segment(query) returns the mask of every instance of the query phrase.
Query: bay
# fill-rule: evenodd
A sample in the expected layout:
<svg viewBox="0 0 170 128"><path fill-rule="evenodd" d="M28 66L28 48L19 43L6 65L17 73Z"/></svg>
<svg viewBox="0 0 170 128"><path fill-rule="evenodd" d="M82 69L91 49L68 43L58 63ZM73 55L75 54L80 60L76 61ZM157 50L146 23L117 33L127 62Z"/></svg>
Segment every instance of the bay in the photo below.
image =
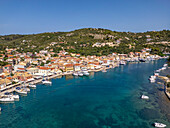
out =
<svg viewBox="0 0 170 128"><path fill-rule="evenodd" d="M157 92L162 91L160 88L161 85L149 83L148 77L153 74L154 70L161 68L161 66L167 61L163 59L144 63L138 63L128 64L124 66L117 67L113 69L109 69L106 73L100 72L96 72L92 73L87 77L78 77L68 76L60 78L52 79L52 86L47 86L38 84L36 90L32 90L27 96L22 96L19 101L12 104L0 104L2 111L0 115L0 128L148 128L153 127L152 124L153 122L158 121L166 124L170 126L165 113L162 112L158 101L159 99ZM139 98L143 94L147 95L151 98L147 101Z"/></svg>

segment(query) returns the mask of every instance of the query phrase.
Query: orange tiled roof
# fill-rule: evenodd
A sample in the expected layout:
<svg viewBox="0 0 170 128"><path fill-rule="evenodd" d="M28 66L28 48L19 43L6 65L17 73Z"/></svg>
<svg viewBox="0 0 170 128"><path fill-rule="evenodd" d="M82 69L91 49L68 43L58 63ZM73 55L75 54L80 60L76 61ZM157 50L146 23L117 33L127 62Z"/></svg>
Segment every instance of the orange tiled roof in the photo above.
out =
<svg viewBox="0 0 170 128"><path fill-rule="evenodd" d="M80 64L74 64L74 66L80 66Z"/></svg>
<svg viewBox="0 0 170 128"><path fill-rule="evenodd" d="M13 78L11 77L7 77L7 79L11 80Z"/></svg>
<svg viewBox="0 0 170 128"><path fill-rule="evenodd" d="M20 70L26 70L23 68L17 68Z"/></svg>
<svg viewBox="0 0 170 128"><path fill-rule="evenodd" d="M72 64L66 64L65 67L72 67L74 65Z"/></svg>
<svg viewBox="0 0 170 128"><path fill-rule="evenodd" d="M6 67L10 67L12 65L5 65L7 66L3 66Z"/></svg>
<svg viewBox="0 0 170 128"><path fill-rule="evenodd" d="M45 67L40 67L39 69L45 70L49 70L49 68Z"/></svg>
<svg viewBox="0 0 170 128"><path fill-rule="evenodd" d="M13 55L6 55L9 57L13 57Z"/></svg>

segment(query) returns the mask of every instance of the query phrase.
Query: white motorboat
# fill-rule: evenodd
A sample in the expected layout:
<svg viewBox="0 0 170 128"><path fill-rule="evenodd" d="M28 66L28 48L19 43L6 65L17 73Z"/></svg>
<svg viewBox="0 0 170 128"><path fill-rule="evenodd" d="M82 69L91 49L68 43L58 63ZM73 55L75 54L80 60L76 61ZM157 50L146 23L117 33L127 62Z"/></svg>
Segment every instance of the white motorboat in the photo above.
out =
<svg viewBox="0 0 170 128"><path fill-rule="evenodd" d="M88 76L89 76L89 73L88 72L84 72L83 75Z"/></svg>
<svg viewBox="0 0 170 128"><path fill-rule="evenodd" d="M27 92L30 92L30 89L26 87L20 87Z"/></svg>
<svg viewBox="0 0 170 128"><path fill-rule="evenodd" d="M19 100L19 95L15 95L11 93L7 92L6 93L5 92L3 96L6 97L13 97L15 101L16 100Z"/></svg>
<svg viewBox="0 0 170 128"><path fill-rule="evenodd" d="M155 76L159 76L159 73L154 73Z"/></svg>
<svg viewBox="0 0 170 128"><path fill-rule="evenodd" d="M19 87L16 87L15 91L20 94L27 94L27 91Z"/></svg>
<svg viewBox="0 0 170 128"><path fill-rule="evenodd" d="M82 71L83 75L88 76L89 76L89 75L88 71Z"/></svg>
<svg viewBox="0 0 170 128"><path fill-rule="evenodd" d="M154 125L155 127L162 128L166 127L166 125L162 123L159 123L155 122Z"/></svg>
<svg viewBox="0 0 170 128"><path fill-rule="evenodd" d="M149 80L155 80L155 78L151 78L153 77L149 78Z"/></svg>
<svg viewBox="0 0 170 128"><path fill-rule="evenodd" d="M155 80L150 80L151 83L155 83Z"/></svg>
<svg viewBox="0 0 170 128"><path fill-rule="evenodd" d="M30 88L36 88L36 85L30 84L27 86Z"/></svg>
<svg viewBox="0 0 170 128"><path fill-rule="evenodd" d="M19 100L19 95L9 95L15 99L13 100Z"/></svg>
<svg viewBox="0 0 170 128"><path fill-rule="evenodd" d="M12 97L1 97L0 100L0 102L13 102L14 100L14 98Z"/></svg>
<svg viewBox="0 0 170 128"><path fill-rule="evenodd" d="M164 70L167 68L165 67L160 68L163 70Z"/></svg>
<svg viewBox="0 0 170 128"><path fill-rule="evenodd" d="M151 83L153 83L157 80L154 80L157 78L153 77L150 77L149 79Z"/></svg>
<svg viewBox="0 0 170 128"><path fill-rule="evenodd" d="M83 73L79 72L78 73L79 76L83 76Z"/></svg>
<svg viewBox="0 0 170 128"><path fill-rule="evenodd" d="M53 83L51 81L43 80L42 83L46 85L51 85Z"/></svg>
<svg viewBox="0 0 170 128"><path fill-rule="evenodd" d="M163 67L169 66L168 65L168 64L164 64Z"/></svg>
<svg viewBox="0 0 170 128"><path fill-rule="evenodd" d="M154 72L158 72L157 73L161 71L161 69L159 69Z"/></svg>
<svg viewBox="0 0 170 128"><path fill-rule="evenodd" d="M155 75L153 76L149 77L152 79L156 79L156 76Z"/></svg>
<svg viewBox="0 0 170 128"><path fill-rule="evenodd" d="M27 93L28 92L22 89L20 90L14 90L19 94L25 94L26 96Z"/></svg>
<svg viewBox="0 0 170 128"><path fill-rule="evenodd" d="M143 95L142 94L141 99L149 99L149 97L145 95Z"/></svg>
<svg viewBox="0 0 170 128"><path fill-rule="evenodd" d="M120 61L120 65L126 65L126 62L124 61Z"/></svg>
<svg viewBox="0 0 170 128"><path fill-rule="evenodd" d="M0 106L0 113L2 109L1 108Z"/></svg>
<svg viewBox="0 0 170 128"><path fill-rule="evenodd" d="M74 76L78 76L78 73L74 72L73 74Z"/></svg>

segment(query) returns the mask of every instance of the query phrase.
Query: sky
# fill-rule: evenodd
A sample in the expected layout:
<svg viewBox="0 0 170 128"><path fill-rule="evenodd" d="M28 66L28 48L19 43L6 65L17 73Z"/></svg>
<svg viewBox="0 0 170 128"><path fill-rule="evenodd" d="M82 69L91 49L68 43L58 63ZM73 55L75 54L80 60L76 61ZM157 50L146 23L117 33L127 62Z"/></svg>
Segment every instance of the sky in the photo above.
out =
<svg viewBox="0 0 170 128"><path fill-rule="evenodd" d="M0 0L0 35L17 34L33 34L45 32L71 31L76 29L85 28L102 28L109 29L115 31L127 31L136 32L155 31L164 30L162 29L170 30L170 0Z"/></svg>

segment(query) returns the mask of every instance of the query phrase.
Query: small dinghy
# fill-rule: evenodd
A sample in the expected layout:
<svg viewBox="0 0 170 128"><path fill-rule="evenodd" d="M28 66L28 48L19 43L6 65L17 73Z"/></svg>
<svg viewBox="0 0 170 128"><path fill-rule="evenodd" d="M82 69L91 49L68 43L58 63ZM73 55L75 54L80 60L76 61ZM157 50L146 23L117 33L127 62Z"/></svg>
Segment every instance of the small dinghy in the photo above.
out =
<svg viewBox="0 0 170 128"><path fill-rule="evenodd" d="M154 125L155 127L162 128L166 127L166 125L162 123L159 123L155 122Z"/></svg>

